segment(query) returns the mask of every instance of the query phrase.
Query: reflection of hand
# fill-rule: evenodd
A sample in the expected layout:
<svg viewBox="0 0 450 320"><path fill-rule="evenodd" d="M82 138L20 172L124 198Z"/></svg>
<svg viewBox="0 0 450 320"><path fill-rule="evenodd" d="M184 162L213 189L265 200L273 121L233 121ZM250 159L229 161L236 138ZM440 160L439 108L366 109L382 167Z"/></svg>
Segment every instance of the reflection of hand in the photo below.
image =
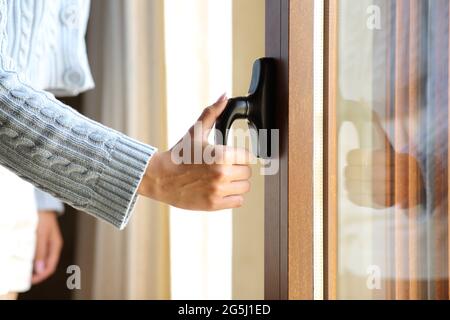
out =
<svg viewBox="0 0 450 320"><path fill-rule="evenodd" d="M420 172L419 164L415 158L407 154L394 153L390 160L385 150L357 149L349 152L347 156L347 165L345 168L345 186L348 192L348 198L355 204L366 207L377 208L389 207L395 205L405 208L409 208L420 204L420 192L423 187L423 183Z"/></svg>
<svg viewBox="0 0 450 320"><path fill-rule="evenodd" d="M227 100L224 95L213 105L205 109L198 121L201 125L202 134L197 136L193 126L185 136L190 138L191 143L190 147L200 149L203 153L208 147L208 153L214 155L215 160L212 164L208 164L203 161L197 164L175 163L172 159L171 151L161 152L153 155L138 191L142 195L183 209L209 211L240 207L243 203L243 195L250 190L250 184L251 170L249 165L253 160L253 156L244 149L215 145L209 145L207 141L208 133L227 104ZM172 150L179 147L184 143L182 139Z"/></svg>
<svg viewBox="0 0 450 320"><path fill-rule="evenodd" d="M39 211L38 214L39 217L37 231L37 235L36 250L34 262L34 268L32 278L32 283L37 284L43 281L52 275L55 271L58 263L63 242L57 219L57 213L50 211Z"/></svg>

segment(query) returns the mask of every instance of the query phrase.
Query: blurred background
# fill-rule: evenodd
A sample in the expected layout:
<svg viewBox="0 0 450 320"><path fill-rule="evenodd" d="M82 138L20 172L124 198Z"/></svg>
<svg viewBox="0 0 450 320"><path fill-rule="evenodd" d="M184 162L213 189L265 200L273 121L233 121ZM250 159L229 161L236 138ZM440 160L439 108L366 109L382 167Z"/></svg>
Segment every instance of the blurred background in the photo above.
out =
<svg viewBox="0 0 450 320"><path fill-rule="evenodd" d="M138 139L164 150L176 143L196 120L203 108L211 104L226 90L229 97L246 94L250 83L251 69L254 60L264 55L265 9L263 0L94 0L92 4L87 40L91 66L97 87L87 94L64 101L88 116ZM243 208L210 214L180 210L145 199L139 199L134 215L125 231L121 232L89 216L69 208L60 219L65 244L57 272L51 279L20 296L21 299L264 299L264 185L263 178L255 165L251 191ZM81 273L81 289L69 290L66 283L68 277L67 268L72 265L80 266Z"/></svg>

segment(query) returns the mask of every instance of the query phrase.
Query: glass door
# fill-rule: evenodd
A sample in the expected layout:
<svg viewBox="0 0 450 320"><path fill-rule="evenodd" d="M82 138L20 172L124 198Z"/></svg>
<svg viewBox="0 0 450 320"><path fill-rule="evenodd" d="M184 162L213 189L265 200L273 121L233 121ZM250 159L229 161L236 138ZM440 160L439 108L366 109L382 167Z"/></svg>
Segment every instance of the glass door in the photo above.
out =
<svg viewBox="0 0 450 320"><path fill-rule="evenodd" d="M326 211L327 215L325 283L326 297L334 299L449 299L448 157L449 91L449 2L445 0L330 0L325 32L327 36L326 49L327 119L327 159L325 165L327 194Z"/></svg>

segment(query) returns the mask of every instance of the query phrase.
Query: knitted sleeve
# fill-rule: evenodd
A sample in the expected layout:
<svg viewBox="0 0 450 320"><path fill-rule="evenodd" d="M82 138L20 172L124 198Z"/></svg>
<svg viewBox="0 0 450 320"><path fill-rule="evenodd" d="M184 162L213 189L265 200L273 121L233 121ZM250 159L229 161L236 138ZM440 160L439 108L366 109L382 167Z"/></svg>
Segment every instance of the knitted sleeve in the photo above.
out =
<svg viewBox="0 0 450 320"><path fill-rule="evenodd" d="M0 163L34 185L70 205L104 220L121 229L126 225L136 200L137 190L151 156L156 152L155 148L139 142L89 119L57 100L47 92L35 90L20 80L18 74L0 67Z"/></svg>
<svg viewBox="0 0 450 320"><path fill-rule="evenodd" d="M87 118L57 100L49 93L35 90L20 80L17 74L0 68L0 163L36 186L75 208L82 210L106 221L121 229L126 225L136 200L136 192L150 158L157 151L153 147L143 144Z"/></svg>
<svg viewBox="0 0 450 320"><path fill-rule="evenodd" d="M87 118L61 102L48 92L36 90L20 77L7 53L7 43L6 18L7 12L5 0L0 0L0 164L8 168L25 180L70 205L106 221L121 229L125 227L132 211L137 197L137 190L151 156L156 152L155 148L137 141Z"/></svg>

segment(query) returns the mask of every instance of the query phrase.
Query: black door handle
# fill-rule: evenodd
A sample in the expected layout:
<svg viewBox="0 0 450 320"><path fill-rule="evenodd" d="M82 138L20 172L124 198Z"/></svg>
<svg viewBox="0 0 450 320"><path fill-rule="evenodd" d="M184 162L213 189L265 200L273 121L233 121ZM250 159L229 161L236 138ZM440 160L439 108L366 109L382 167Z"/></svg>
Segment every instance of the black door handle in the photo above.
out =
<svg viewBox="0 0 450 320"><path fill-rule="evenodd" d="M274 128L274 118L273 114L274 110L275 88L275 60L271 58L260 58L253 64L252 78L248 95L244 97L231 98L223 112L216 122L216 144L226 145L229 131L234 121L238 119L247 119L249 127L256 133L257 143L256 147L258 157L263 158L271 158L271 137L270 130ZM263 132L267 138L260 137ZM260 130L266 130L265 132Z"/></svg>

